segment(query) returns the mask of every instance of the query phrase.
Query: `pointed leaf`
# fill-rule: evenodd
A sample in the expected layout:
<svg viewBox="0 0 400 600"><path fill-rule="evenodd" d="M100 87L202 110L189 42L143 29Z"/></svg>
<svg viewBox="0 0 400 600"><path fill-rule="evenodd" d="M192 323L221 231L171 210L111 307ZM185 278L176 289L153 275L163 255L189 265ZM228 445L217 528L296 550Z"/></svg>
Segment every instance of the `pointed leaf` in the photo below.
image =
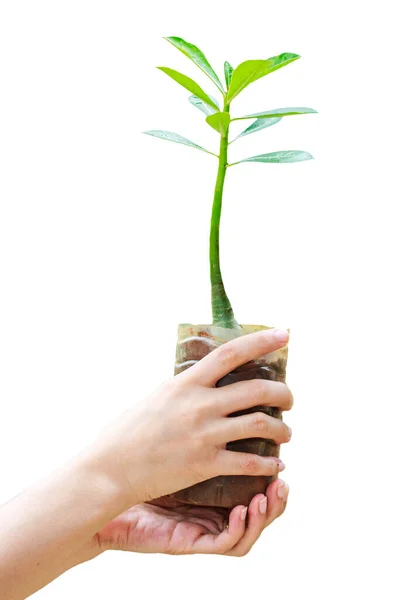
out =
<svg viewBox="0 0 400 600"><path fill-rule="evenodd" d="M287 108L280 108L261 112L248 115L241 117L234 118L232 121L248 119L259 118L271 118L289 116L293 115L310 114L317 113L317 111L311 108L303 107L289 107Z"/></svg>
<svg viewBox="0 0 400 600"><path fill-rule="evenodd" d="M202 51L194 45L187 42L181 38L172 36L164 38L179 50L200 68L214 83L218 87L220 91L224 93L224 89L217 75L210 65Z"/></svg>
<svg viewBox="0 0 400 600"><path fill-rule="evenodd" d="M192 147L213 155L215 156L215 154L209 151L194 143L180 135L172 132L160 130L151 130L144 132L145 134L165 140L174 142Z"/></svg>
<svg viewBox="0 0 400 600"><path fill-rule="evenodd" d="M183 74L179 72L169 68L165 67L158 67L158 69L164 72L181 85L204 101L208 105L213 107L219 111L219 108L195 81Z"/></svg>
<svg viewBox="0 0 400 600"><path fill-rule="evenodd" d="M281 118L264 118L266 119L259 118L246 129L230 142L231 143L236 140L240 138L255 132L271 126L276 124L281 121Z"/></svg>
<svg viewBox="0 0 400 600"><path fill-rule="evenodd" d="M259 155L252 157L233 163L229 166L245 162L277 163L288 163L304 161L308 160L313 159L313 156L307 152L301 151L291 150L286 151L281 151L264 154Z"/></svg>
<svg viewBox="0 0 400 600"><path fill-rule="evenodd" d="M224 137L226 137L230 121L230 116L228 112L218 112L211 115L206 118L207 123L212 127L219 133Z"/></svg>
<svg viewBox="0 0 400 600"><path fill-rule="evenodd" d="M233 70L233 68L228 61L225 61L224 65L224 69L225 79L227 88L228 90L231 82Z"/></svg>
<svg viewBox="0 0 400 600"><path fill-rule="evenodd" d="M214 108L203 102L198 96L193 95L189 97L189 101L192 105L196 107L208 116L209 115L213 114L218 111ZM215 99L210 96L211 99L217 103Z"/></svg>
<svg viewBox="0 0 400 600"><path fill-rule="evenodd" d="M283 67L300 58L299 55L291 53L284 53L266 60L250 60L242 63L233 71L232 78L227 96L227 102L229 102L251 83L264 76L278 69Z"/></svg>

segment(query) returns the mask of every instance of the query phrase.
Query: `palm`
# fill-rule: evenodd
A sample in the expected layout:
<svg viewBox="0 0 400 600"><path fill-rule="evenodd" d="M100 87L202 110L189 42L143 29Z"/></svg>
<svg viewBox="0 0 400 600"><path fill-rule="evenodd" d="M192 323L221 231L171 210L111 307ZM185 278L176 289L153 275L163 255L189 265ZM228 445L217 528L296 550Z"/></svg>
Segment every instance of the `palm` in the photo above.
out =
<svg viewBox="0 0 400 600"><path fill-rule="evenodd" d="M99 542L103 546L130 551L167 553L168 554L185 554L194 552L199 539L204 536L209 536L210 540L221 533L226 527L228 520L229 512L222 509L184 505L164 500L134 506L107 525L99 534Z"/></svg>
<svg viewBox="0 0 400 600"><path fill-rule="evenodd" d="M261 534L264 528L271 524L274 519L281 515L285 508L287 496L278 496L277 491L282 482L274 481L267 489L266 496L258 493L249 504L246 521L246 510L244 506L237 506L230 512L226 509L185 505L166 498L161 498L150 503L136 505L113 520L97 534L96 541L102 550L115 549L135 552L177 554L208 553L242 556L248 552ZM264 510L260 509L264 501Z"/></svg>

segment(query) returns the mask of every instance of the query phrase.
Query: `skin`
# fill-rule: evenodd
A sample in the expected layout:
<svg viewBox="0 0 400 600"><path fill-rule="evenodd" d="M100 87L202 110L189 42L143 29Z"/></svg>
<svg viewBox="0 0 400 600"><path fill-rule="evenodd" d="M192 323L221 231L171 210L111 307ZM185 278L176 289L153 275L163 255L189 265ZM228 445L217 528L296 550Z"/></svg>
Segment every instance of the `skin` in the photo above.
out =
<svg viewBox="0 0 400 600"><path fill-rule="evenodd" d="M237 506L230 512L226 509L214 509L210 507L198 507L173 503L168 506L142 504L133 507L109 523L98 535L96 541L102 549L116 549L136 552L174 554L189 554L202 553L241 557L246 555L260 536L263 530L285 511L289 488L285 482L277 480L268 487L265 495L261 494L255 496L248 507Z"/></svg>
<svg viewBox="0 0 400 600"><path fill-rule="evenodd" d="M292 395L284 384L260 380L241 382L221 388L215 388L216 382L239 365L284 346L288 338L288 333L268 330L244 336L221 346L191 368L159 387L148 399L127 412L103 431L95 442L66 465L0 508L0 587L4 600L23 600L73 566L94 558L106 550L115 549L136 552L159 552L171 554L207 553L240 556L247 554L264 529L285 510L288 491L286 484L278 480L251 501L249 507L237 506L230 512L220 509L182 505L165 498L168 494L214 476L223 474L268 475L276 474L285 468L279 459L225 450L226 443L235 439L262 437L281 443L289 441L292 432L283 422L261 413L229 418L229 413L259 405L276 406L288 411L292 405Z"/></svg>

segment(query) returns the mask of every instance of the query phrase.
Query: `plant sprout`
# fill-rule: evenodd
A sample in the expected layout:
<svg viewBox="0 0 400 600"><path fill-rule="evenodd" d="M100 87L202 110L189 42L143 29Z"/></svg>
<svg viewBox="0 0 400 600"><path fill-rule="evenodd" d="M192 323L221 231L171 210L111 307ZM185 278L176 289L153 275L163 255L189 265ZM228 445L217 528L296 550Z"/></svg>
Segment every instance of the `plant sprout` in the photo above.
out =
<svg viewBox="0 0 400 600"><path fill-rule="evenodd" d="M294 150L287 150L263 154L243 159L234 163L228 164L228 146L238 139L276 124L284 117L303 114L316 113L312 108L296 107L274 109L232 118L230 111L232 101L249 85L260 78L297 60L301 56L291 53L284 53L265 60L248 60L239 64L235 69L226 61L224 65L225 86L220 80L200 49L178 37L166 37L165 39L197 65L218 89L222 97L221 106L213 96L207 94L194 80L179 72L166 67L157 67L190 92L189 102L206 115L206 123L219 133L220 137L219 155L214 153L175 133L159 130L145 131L146 134L166 140L186 145L218 157L218 167L211 218L209 253L213 325L234 329L241 328L235 318L230 301L225 290L221 271L219 247L221 210L224 185L227 169L235 165L246 162L275 163L290 163L308 160L313 158L308 152ZM250 119L253 123L235 138L229 140L230 122Z"/></svg>

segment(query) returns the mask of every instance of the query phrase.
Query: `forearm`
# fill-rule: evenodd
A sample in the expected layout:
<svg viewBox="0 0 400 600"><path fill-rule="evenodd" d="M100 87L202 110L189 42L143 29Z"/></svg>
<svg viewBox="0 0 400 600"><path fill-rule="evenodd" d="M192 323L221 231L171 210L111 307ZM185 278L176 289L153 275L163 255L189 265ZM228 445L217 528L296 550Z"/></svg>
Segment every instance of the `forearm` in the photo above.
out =
<svg viewBox="0 0 400 600"><path fill-rule="evenodd" d="M0 508L0 580L1 598L5 600L15 600L24 599L72 567L96 556L100 551L96 541L96 534L103 526L126 508L117 485L110 477L101 471L97 462L82 455L35 486Z"/></svg>

